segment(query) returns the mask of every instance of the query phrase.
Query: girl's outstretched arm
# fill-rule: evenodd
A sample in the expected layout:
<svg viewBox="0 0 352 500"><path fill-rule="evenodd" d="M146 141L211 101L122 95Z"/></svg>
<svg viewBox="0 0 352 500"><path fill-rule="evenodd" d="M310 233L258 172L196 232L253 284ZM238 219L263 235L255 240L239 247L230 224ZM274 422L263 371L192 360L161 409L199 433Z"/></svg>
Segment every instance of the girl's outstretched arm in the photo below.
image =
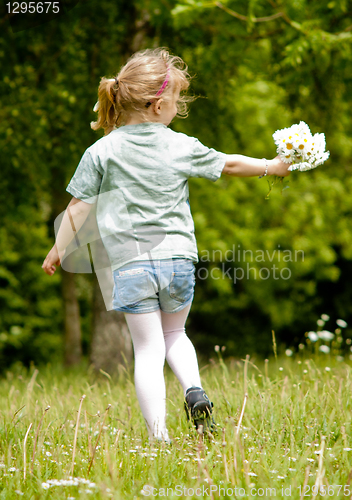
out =
<svg viewBox="0 0 352 500"><path fill-rule="evenodd" d="M233 154L235 155L226 155L227 159L222 173L227 175L241 177L262 176L265 172L267 165L268 167L266 175L276 175L281 177L290 175L290 171L288 171L289 164L282 162L278 156L272 160L268 160L253 158L241 155Z"/></svg>
<svg viewBox="0 0 352 500"><path fill-rule="evenodd" d="M46 274L53 275L56 270L55 266L60 265L62 257L64 256L66 248L84 223L93 205L83 202L83 201L73 197L66 209L56 238L56 242L44 260L42 267Z"/></svg>

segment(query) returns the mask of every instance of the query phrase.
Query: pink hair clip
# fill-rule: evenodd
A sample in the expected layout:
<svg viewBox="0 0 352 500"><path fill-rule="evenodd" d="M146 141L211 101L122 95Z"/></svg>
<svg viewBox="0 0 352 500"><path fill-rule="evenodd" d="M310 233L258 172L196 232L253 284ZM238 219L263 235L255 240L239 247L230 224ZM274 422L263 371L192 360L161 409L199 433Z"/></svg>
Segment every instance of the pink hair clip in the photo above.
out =
<svg viewBox="0 0 352 500"><path fill-rule="evenodd" d="M167 73L164 81L160 88L156 94L155 98L159 97L162 94L166 87L169 81L170 75L170 69L168 65L167 68ZM150 101L146 103L145 107L147 108L151 105L153 101Z"/></svg>

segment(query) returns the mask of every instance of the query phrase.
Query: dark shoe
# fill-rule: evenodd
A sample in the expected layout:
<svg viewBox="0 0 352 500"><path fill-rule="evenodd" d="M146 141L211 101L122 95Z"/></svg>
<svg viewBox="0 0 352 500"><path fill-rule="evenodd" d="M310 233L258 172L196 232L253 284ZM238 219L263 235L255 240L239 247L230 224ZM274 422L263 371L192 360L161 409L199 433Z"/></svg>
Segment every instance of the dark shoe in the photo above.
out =
<svg viewBox="0 0 352 500"><path fill-rule="evenodd" d="M203 389L198 387L191 387L186 391L185 404L184 402L187 419L193 421L197 430L201 425L203 428L203 432L207 431L213 432L216 425L212 416L213 403L211 402Z"/></svg>

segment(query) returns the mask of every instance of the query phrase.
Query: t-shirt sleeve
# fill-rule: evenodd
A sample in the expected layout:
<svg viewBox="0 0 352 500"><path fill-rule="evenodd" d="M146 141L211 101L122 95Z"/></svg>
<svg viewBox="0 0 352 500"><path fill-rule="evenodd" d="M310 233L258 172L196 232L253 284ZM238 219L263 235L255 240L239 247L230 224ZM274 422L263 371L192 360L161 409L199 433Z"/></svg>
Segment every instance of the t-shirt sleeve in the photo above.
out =
<svg viewBox="0 0 352 500"><path fill-rule="evenodd" d="M83 155L71 180L66 189L70 194L76 198L91 204L95 203L97 198L96 198L99 193L102 179L102 174L99 168L98 161L93 157L92 153L88 148Z"/></svg>
<svg viewBox="0 0 352 500"><path fill-rule="evenodd" d="M191 166L190 177L201 177L206 178L214 182L220 177L226 161L226 155L211 148L205 146L197 139L193 138L193 142L191 156Z"/></svg>

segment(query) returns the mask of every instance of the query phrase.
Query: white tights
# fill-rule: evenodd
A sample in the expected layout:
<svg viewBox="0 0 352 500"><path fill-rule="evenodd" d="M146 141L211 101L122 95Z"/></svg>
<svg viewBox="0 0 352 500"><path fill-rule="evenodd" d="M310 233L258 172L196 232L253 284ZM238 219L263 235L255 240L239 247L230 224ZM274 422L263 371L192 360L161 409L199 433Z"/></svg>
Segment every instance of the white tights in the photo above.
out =
<svg viewBox="0 0 352 500"><path fill-rule="evenodd" d="M135 387L140 406L147 425L150 437L168 440L168 432L166 426L166 393L163 369L165 358L181 384L184 392L189 388L193 386L201 387L198 365L195 349L185 332L184 326L191 306L189 306L178 312L169 314L159 310L150 313L134 314L125 313L125 317L132 339L135 358Z"/></svg>

